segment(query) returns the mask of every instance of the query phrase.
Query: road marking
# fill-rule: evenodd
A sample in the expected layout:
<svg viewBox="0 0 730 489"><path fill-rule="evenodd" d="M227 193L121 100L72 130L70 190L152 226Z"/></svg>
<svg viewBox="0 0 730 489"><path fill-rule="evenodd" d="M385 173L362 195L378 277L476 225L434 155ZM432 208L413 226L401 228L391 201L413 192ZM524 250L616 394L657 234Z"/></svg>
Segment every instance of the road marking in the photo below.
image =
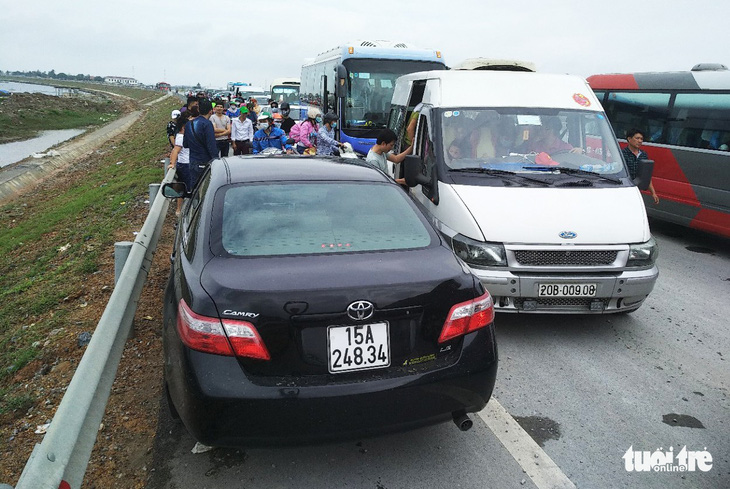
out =
<svg viewBox="0 0 730 489"><path fill-rule="evenodd" d="M539 489L572 489L576 487L572 482L532 438L503 407L493 396L483 410L477 413L530 478Z"/></svg>

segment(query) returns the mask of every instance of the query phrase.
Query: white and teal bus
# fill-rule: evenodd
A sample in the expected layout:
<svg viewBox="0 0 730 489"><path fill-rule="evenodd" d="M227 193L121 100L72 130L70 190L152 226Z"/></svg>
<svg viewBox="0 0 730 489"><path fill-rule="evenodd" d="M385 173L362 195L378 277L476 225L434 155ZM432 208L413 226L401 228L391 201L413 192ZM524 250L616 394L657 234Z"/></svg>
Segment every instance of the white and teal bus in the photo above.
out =
<svg viewBox="0 0 730 489"><path fill-rule="evenodd" d="M357 153L366 154L374 143L379 131L387 127L391 101L396 79L401 75L421 71L443 70L447 69L439 50L416 49L406 44L387 41L356 41L319 54L315 59L304 64L302 68L300 94L302 102L302 118L306 118L306 111L310 105L317 107L324 113L335 112L338 116L338 131L340 141L350 143Z"/></svg>

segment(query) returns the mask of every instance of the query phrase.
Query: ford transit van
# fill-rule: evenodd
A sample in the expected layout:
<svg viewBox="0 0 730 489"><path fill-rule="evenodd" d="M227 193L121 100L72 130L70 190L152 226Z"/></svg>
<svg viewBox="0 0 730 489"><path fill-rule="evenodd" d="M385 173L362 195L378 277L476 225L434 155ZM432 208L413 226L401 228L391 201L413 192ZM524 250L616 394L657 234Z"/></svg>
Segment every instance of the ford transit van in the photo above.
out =
<svg viewBox="0 0 730 489"><path fill-rule="evenodd" d="M658 275L656 242L651 236L640 190L648 187L654 162L640 161L636 177L632 180L615 137L598 100L584 80L574 76L524 72L464 71L419 72L398 78L392 100L389 125L398 135L396 152L413 143L413 155L406 158L396 176L404 176L412 197L491 293L498 311L536 313L617 313L637 310L652 290ZM410 120L416 120L415 133L408 129Z"/></svg>

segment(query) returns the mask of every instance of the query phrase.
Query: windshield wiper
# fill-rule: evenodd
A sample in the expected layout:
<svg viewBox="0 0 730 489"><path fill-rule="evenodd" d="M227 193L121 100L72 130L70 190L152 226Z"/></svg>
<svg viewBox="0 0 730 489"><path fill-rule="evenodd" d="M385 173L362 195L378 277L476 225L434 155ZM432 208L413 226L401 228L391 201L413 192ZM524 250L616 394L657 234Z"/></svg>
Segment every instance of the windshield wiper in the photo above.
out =
<svg viewBox="0 0 730 489"><path fill-rule="evenodd" d="M558 170L560 173L572 175L586 175L595 176L611 182L618 184L622 184L620 179L604 175L596 172L578 169L559 166L532 166L523 168L529 170L534 170L550 172Z"/></svg>
<svg viewBox="0 0 730 489"><path fill-rule="evenodd" d="M492 176L512 176L518 178L522 180L526 180L538 183L545 185L551 185L551 182L540 179L530 177L511 171L495 169L483 168L475 168L466 168L452 169L449 171L456 172L475 173L479 173L486 174Z"/></svg>

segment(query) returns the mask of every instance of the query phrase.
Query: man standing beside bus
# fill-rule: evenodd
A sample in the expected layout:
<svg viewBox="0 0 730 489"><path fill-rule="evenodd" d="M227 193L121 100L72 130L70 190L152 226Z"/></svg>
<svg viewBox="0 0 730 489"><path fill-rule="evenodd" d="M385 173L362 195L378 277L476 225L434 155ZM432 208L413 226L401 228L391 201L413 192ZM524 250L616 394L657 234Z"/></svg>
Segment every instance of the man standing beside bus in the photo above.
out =
<svg viewBox="0 0 730 489"><path fill-rule="evenodd" d="M628 143L627 147L622 149L623 158L627 165L630 177L632 180L636 177L638 164L637 164L638 160L645 159L649 159L647 154L641 149L644 141L644 135L642 131L638 129L631 129L627 131L626 136ZM653 198L655 204L659 204L659 198L651 182L650 181L648 188Z"/></svg>

